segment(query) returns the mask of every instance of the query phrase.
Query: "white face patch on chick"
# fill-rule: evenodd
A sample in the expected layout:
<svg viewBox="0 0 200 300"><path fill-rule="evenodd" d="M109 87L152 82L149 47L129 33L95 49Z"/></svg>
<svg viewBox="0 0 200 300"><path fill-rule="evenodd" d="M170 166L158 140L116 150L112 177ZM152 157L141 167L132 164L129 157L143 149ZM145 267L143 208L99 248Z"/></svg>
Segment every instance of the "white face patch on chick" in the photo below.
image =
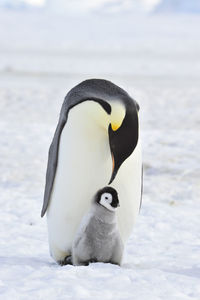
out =
<svg viewBox="0 0 200 300"><path fill-rule="evenodd" d="M103 193L101 196L99 203L106 208L111 211L115 211L116 209L116 207L114 207L111 205L113 198L111 194L109 193Z"/></svg>

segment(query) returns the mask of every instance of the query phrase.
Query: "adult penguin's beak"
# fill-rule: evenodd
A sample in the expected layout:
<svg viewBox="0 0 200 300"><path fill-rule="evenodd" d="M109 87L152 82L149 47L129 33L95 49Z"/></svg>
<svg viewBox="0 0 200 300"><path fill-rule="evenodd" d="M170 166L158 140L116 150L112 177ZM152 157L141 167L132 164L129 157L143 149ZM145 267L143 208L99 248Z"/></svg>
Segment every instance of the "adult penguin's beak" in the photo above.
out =
<svg viewBox="0 0 200 300"><path fill-rule="evenodd" d="M125 112L125 116L123 119L122 123L118 122L111 122L108 129L110 148L112 159L112 172L109 184L111 184L115 178L117 174L120 167L127 158L131 155L135 148L137 144L138 140L138 115L136 106L134 102L131 102L126 108Z"/></svg>

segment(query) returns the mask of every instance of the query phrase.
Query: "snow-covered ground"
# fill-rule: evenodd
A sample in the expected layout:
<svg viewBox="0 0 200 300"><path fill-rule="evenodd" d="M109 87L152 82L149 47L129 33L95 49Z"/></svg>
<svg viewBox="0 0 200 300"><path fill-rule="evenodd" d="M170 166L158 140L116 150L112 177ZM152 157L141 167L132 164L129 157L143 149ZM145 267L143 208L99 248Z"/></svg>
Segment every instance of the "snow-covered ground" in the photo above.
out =
<svg viewBox="0 0 200 300"><path fill-rule="evenodd" d="M199 15L158 15L134 16L130 14L115 15L97 14L76 17L50 14L44 11L0 11L0 182L0 299L127 299L142 300L200 300L200 294L200 141L199 137L200 125L200 40L199 36L200 20ZM139 103L141 108L141 130L143 145L144 175L144 192L142 209L133 233L127 245L122 267L102 263L92 264L87 267L59 266L49 257L46 223L40 216L43 194L48 148L56 125L61 104L67 91L81 80L93 77L106 78L126 89Z"/></svg>

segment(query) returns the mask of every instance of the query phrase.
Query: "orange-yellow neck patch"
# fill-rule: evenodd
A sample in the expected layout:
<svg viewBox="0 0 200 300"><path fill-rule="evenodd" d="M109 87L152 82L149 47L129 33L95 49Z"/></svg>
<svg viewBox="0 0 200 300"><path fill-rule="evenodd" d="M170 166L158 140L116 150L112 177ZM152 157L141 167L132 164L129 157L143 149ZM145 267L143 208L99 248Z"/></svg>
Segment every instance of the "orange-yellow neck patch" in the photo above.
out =
<svg viewBox="0 0 200 300"><path fill-rule="evenodd" d="M110 119L111 126L113 131L115 131L119 129L122 123L126 113L124 105L122 103L115 101L117 102L113 102L111 106L112 108Z"/></svg>

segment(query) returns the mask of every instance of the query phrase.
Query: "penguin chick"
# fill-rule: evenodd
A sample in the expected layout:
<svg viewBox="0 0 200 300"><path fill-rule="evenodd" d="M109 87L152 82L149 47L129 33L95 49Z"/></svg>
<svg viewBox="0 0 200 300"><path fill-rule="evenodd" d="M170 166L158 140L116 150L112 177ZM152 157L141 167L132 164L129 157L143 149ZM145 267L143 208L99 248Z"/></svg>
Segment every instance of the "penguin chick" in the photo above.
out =
<svg viewBox="0 0 200 300"><path fill-rule="evenodd" d="M91 262L98 262L111 263L120 265L121 263L124 247L120 235L117 224L116 210L119 205L119 201L117 192L114 188L110 187L105 187L96 193L92 202L92 206L89 212L82 220L79 228L76 234L72 247L72 261L74 265L87 265Z"/></svg>

